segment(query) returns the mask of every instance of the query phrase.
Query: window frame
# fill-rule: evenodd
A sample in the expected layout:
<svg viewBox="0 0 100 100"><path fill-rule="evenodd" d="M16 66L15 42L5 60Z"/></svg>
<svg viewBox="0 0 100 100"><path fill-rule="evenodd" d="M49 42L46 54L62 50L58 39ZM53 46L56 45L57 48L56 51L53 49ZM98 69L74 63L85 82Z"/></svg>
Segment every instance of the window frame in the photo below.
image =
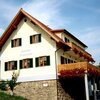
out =
<svg viewBox="0 0 100 100"><path fill-rule="evenodd" d="M39 56L41 57L36 57L35 59L35 63L36 67L37 67L50 66L50 56Z"/></svg>
<svg viewBox="0 0 100 100"><path fill-rule="evenodd" d="M30 38L30 44L39 43L41 42L41 34L34 34L36 35L31 35Z"/></svg>
<svg viewBox="0 0 100 100"><path fill-rule="evenodd" d="M71 42L70 41L67 37L64 37L64 41L67 43Z"/></svg>
<svg viewBox="0 0 100 100"><path fill-rule="evenodd" d="M25 58L27 59L23 59L19 61L19 66L20 64L19 68L22 69L33 68L33 58Z"/></svg>
<svg viewBox="0 0 100 100"><path fill-rule="evenodd" d="M7 61L9 62L5 62L5 71L17 70L17 61Z"/></svg>
<svg viewBox="0 0 100 100"><path fill-rule="evenodd" d="M77 62L69 58L66 58L62 56L60 58L61 64L65 64L74 63Z"/></svg>
<svg viewBox="0 0 100 100"><path fill-rule="evenodd" d="M22 46L22 38L18 38L11 40L11 46L12 48Z"/></svg>

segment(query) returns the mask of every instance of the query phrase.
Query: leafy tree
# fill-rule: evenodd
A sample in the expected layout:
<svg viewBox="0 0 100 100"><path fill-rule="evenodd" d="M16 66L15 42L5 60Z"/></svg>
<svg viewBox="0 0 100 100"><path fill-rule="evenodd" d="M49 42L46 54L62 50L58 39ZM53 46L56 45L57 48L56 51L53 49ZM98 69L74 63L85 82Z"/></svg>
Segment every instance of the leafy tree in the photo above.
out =
<svg viewBox="0 0 100 100"><path fill-rule="evenodd" d="M12 78L9 82L8 84L10 88L11 92L11 95L13 95L13 91L15 86L17 85L17 81L19 74L20 73L13 72L12 77Z"/></svg>

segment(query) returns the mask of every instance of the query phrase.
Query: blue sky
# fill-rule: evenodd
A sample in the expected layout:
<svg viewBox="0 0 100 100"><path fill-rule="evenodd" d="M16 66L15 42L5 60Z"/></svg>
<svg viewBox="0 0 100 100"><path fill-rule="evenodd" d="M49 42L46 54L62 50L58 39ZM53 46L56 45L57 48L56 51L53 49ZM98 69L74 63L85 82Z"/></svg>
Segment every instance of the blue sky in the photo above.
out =
<svg viewBox="0 0 100 100"><path fill-rule="evenodd" d="M34 17L38 19L45 24L54 29L57 28L64 28L67 30L83 42L88 46L88 47L87 51L93 55L93 57L96 61L95 65L96 64L99 64L100 60L100 0L1 0L0 3L0 37L9 24L20 8L22 8Z"/></svg>

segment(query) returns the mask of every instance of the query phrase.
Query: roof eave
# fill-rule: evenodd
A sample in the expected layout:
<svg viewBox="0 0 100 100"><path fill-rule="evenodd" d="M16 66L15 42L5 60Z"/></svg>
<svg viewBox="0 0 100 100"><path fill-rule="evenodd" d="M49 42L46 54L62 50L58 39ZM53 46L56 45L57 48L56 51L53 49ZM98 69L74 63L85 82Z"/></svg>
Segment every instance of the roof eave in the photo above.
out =
<svg viewBox="0 0 100 100"><path fill-rule="evenodd" d="M13 31L16 29L19 22L23 17L22 11L21 13L22 7L13 19L9 25L4 32L0 39L0 48L2 48L2 47L5 43Z"/></svg>
<svg viewBox="0 0 100 100"><path fill-rule="evenodd" d="M64 33L65 33L70 36L78 42L83 46L86 48L89 46L86 45L78 39L65 29L64 28Z"/></svg>

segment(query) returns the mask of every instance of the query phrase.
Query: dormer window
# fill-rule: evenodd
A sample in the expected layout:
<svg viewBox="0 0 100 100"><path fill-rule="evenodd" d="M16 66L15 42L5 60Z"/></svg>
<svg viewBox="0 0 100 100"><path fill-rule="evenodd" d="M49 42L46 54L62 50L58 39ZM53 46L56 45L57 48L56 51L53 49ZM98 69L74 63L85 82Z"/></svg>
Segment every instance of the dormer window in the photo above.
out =
<svg viewBox="0 0 100 100"><path fill-rule="evenodd" d="M30 36L30 44L37 43L41 42L41 34L38 34Z"/></svg>
<svg viewBox="0 0 100 100"><path fill-rule="evenodd" d="M65 37L64 39L66 43L69 43L71 41L69 39Z"/></svg>
<svg viewBox="0 0 100 100"><path fill-rule="evenodd" d="M11 40L11 46L12 48L15 47L21 46L21 38L16 38L18 39Z"/></svg>

